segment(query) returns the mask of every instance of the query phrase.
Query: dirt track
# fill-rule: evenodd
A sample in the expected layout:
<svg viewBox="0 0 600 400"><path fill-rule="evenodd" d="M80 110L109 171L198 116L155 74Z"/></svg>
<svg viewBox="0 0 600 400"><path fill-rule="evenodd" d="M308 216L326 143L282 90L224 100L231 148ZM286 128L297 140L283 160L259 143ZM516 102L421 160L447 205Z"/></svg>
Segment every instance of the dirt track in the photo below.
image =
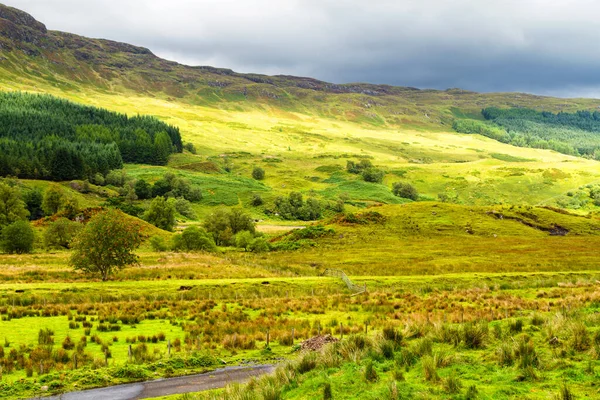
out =
<svg viewBox="0 0 600 400"><path fill-rule="evenodd" d="M260 365L251 367L229 367L220 369L204 374L164 379L116 386L98 389L67 393L62 395L42 398L46 400L132 400L203 391L221 388L228 384L245 382L252 377L274 372L276 367L272 365Z"/></svg>

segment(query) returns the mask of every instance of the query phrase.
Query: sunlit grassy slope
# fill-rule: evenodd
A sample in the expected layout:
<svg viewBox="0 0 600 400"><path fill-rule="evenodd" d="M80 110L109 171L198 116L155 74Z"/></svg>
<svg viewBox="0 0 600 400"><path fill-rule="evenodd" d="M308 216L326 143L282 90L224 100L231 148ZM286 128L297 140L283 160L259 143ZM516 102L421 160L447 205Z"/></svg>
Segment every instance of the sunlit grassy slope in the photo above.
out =
<svg viewBox="0 0 600 400"><path fill-rule="evenodd" d="M169 168L183 171L204 187L206 196L200 214L216 204L246 205L254 193L261 193L268 201L295 190L333 201L342 195L354 202L403 203L390 193L391 185L397 181L410 181L426 199L437 199L440 195L456 203L469 205L512 204L557 204L585 212L596 209L591 199L573 202L565 196L585 185L600 182L600 165L596 162L547 151L513 147L480 136L452 133L453 118L481 118L482 107L525 107L556 112L598 108L600 101L588 99L561 99L513 93L481 94L455 89L439 91L365 84L336 85L308 78L246 74L209 67L190 67L157 58L148 50L130 45L50 31L30 18L12 16L13 10L0 19L0 40L5 49L0 60L0 90L20 90L49 93L79 102L130 114L149 114L180 127L184 139L198 147L199 156L183 155L172 158ZM387 172L383 185L368 184L344 171L346 161L368 156L373 163ZM127 167L133 175L156 180L167 168ZM260 183L250 180L251 169L258 164L268 172L266 180Z"/></svg>

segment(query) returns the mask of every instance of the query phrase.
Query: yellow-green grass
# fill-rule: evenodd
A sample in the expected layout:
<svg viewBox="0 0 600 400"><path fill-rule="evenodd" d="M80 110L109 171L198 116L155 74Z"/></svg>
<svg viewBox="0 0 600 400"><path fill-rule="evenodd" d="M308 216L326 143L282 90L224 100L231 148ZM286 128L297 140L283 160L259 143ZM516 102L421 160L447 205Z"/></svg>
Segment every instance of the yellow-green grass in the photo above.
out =
<svg viewBox="0 0 600 400"><path fill-rule="evenodd" d="M475 135L464 135L438 129L427 131L387 126L377 127L302 113L281 112L271 107L241 111L203 106L139 95L109 94L83 88L80 92L48 89L51 93L74 100L132 114L154 115L181 128L184 140L196 144L200 156L176 156L170 165L196 177L196 181L205 185L206 205L248 203L251 193L264 191L269 202L277 195L297 190L307 193L312 190L326 198L336 198L339 194L348 193L353 200L369 200L389 203L395 200L389 191L394 181L410 181L425 196L436 199L439 194L458 196L457 201L467 204L524 204L553 203L553 199L586 184L600 181L600 168L597 162L568 156L545 150L518 148ZM366 195L365 186L354 190L343 185L359 177L343 174L341 183L335 173L321 171L316 168L336 166L343 169L347 160L368 155L374 164L388 171L385 182L387 196L377 192ZM252 168L258 164L266 170L266 181L254 184L250 179ZM132 166L132 174L142 177L156 178L166 170L149 168L143 173ZM213 171L214 164L222 168L225 154L233 165L233 173ZM218 192L228 186L228 192L240 192L239 196L212 196L210 192ZM275 159L283 162L266 162Z"/></svg>

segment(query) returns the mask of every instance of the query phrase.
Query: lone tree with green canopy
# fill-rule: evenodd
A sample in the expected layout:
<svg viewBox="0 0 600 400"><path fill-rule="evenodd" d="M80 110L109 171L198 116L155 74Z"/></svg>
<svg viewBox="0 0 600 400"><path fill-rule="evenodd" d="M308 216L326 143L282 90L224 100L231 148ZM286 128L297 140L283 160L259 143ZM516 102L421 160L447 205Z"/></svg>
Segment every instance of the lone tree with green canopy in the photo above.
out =
<svg viewBox="0 0 600 400"><path fill-rule="evenodd" d="M70 260L71 266L76 270L95 275L99 275L106 282L111 274L129 265L138 264L138 256L133 253L141 244L145 236L141 230L141 226L132 222L122 212L115 210L110 210L94 216L81 233L76 238L73 245L74 251Z"/></svg>

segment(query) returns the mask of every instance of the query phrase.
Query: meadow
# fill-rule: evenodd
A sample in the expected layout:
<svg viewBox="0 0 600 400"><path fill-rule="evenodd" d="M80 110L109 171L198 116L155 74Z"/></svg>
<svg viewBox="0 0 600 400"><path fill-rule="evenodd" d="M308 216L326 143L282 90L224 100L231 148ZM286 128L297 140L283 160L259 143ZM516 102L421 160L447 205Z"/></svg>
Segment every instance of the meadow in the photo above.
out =
<svg viewBox="0 0 600 400"><path fill-rule="evenodd" d="M202 198L188 204L194 213L178 214L176 231L201 224L219 207L240 207L254 219L272 250L258 253L222 246L215 252L156 251L147 240L137 252L141 263L116 272L107 283L71 270L68 250L47 250L41 240L50 220L35 221L36 241L33 254L0 255L0 398L15 399L207 371L226 365L279 364L276 374L208 393L171 397L186 400L219 398L238 399L535 399L599 398L600 300L597 246L600 236L600 165L589 152L582 157L536 148L512 146L475 133L457 133L452 126L457 120L481 126L503 121L486 121L481 109L490 107L558 112L598 109L598 100L553 98L513 93L480 94L456 89L440 91L361 84L335 85L306 78L268 77L208 67L188 67L159 59L143 48L56 32L42 32L34 26L28 32L43 45L0 37L0 45L8 47L0 59L0 90L50 94L85 105L134 116L147 114L179 129L185 151L171 155L166 165L123 164L127 180L155 183L170 173L201 189ZM82 210L111 207L128 193L126 187L71 181L12 180L21 191L58 186ZM319 221L285 220L275 202L293 192L318 201L324 210ZM341 339L317 352L301 352L301 342L322 334ZM347 166L368 161L382 178L371 183ZM412 200L394 195L394 183L409 183L418 193ZM325 271L343 270L363 293L351 290L341 279ZM169 240L173 234L143 223L147 234ZM151 201L128 199L129 204L146 210ZM537 132L546 128L527 124L522 133ZM264 180L252 177L257 166L264 171ZM576 136L556 131L573 142Z"/></svg>
<svg viewBox="0 0 600 400"><path fill-rule="evenodd" d="M474 385L479 398L545 398L559 392L565 381L570 392L594 397L598 349L596 312L600 301L594 251L600 221L543 208L467 207L440 203L417 203L372 208L362 213L378 213L379 223L364 223L364 214L326 220L328 235L315 238L298 250L253 254L230 248L217 253L157 253L145 247L140 251L141 265L118 272L110 282L99 282L71 271L67 265L68 252L0 256L4 267L0 275L0 341L4 339L3 397L14 398L204 371L226 364L269 363L284 364L282 372L251 384L249 388L226 388L228 399L250 389L257 398L265 398L262 391L273 390L285 398L321 398L324 385L330 385L336 399L381 396L388 398L461 398ZM326 333L344 339L320 355L298 353L298 345L304 340ZM338 277L321 276L326 268L342 268L358 286L366 285L367 293L354 295ZM520 345L532 349L535 361L521 361ZM272 234L273 243L294 240L294 233ZM550 230L558 225L569 231L568 236L550 236ZM377 378L364 378L367 364ZM385 339L392 329L398 336ZM225 396L223 391L205 396Z"/></svg>

